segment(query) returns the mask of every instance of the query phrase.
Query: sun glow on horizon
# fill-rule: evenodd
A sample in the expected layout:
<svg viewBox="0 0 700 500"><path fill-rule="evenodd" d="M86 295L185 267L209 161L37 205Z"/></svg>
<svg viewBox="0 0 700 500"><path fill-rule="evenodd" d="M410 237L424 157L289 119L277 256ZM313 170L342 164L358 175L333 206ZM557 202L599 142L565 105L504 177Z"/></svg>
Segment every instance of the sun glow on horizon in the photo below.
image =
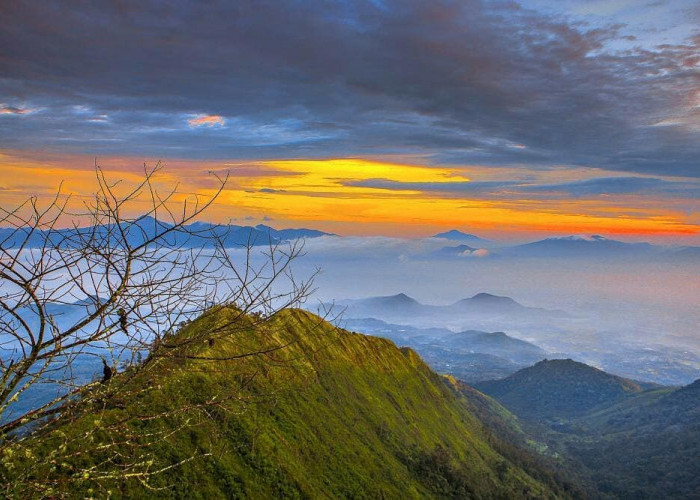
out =
<svg viewBox="0 0 700 500"><path fill-rule="evenodd" d="M205 217L216 222L272 220L278 226L306 226L343 234L378 234L409 237L422 236L449 228L470 228L487 236L499 236L557 233L600 233L614 235L697 238L700 233L697 216L684 210L684 202L666 197L631 194L579 197L552 196L535 193L525 196L521 190L522 168L469 166L449 167L343 158L322 160L282 160L231 162L167 160L165 169L157 175L159 184L165 186L179 183L177 199L182 200L196 192L206 197L215 194L216 181L208 172L231 173L228 184ZM95 179L91 161L84 157L42 159L6 152L0 155L0 194L3 206L15 206L32 194L46 200L55 193L59 182L63 179L63 191L79 198L93 193ZM122 158L101 160L107 176L128 183L137 181L144 171L139 162ZM551 183L556 177L545 171L528 171L528 185ZM593 174L587 169L572 170L567 172L567 180L588 179ZM471 189L481 183L490 189L485 192Z"/></svg>

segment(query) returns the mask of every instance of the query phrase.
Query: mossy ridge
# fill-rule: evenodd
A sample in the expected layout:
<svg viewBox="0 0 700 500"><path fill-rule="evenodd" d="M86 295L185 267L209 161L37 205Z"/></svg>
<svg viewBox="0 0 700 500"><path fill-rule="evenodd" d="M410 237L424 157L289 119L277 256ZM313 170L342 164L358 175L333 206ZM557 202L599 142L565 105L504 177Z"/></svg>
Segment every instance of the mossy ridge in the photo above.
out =
<svg viewBox="0 0 700 500"><path fill-rule="evenodd" d="M27 480L48 479L45 494L125 497L234 498L238 497L333 498L415 498L456 496L480 498L553 498L559 495L501 456L488 444L481 423L465 409L464 402L410 350L399 350L392 342L340 330L305 311L286 309L258 326L249 317L233 338L222 336L213 343L187 344L186 353L224 358L286 345L265 355L215 362L164 360L145 379L138 377L123 383L118 376L111 383L129 387L67 425L58 424L49 433L24 441L0 469L9 495L26 496ZM178 335L198 338L204 329L214 329L238 311L225 309L186 326ZM124 479L123 463L146 462L151 472L176 463L180 465L149 477L146 485L139 476ZM115 432L130 442L100 451L98 447L115 438ZM125 456L117 461L111 456L116 448ZM116 479L99 478L119 469ZM90 436L78 441L70 437ZM148 434L160 437L149 441Z"/></svg>

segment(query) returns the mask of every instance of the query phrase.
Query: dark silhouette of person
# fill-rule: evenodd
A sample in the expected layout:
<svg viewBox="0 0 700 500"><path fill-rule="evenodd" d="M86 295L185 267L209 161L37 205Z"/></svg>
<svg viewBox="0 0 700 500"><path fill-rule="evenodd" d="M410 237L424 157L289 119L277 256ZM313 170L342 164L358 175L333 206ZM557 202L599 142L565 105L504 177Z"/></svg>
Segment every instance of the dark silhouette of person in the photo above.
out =
<svg viewBox="0 0 700 500"><path fill-rule="evenodd" d="M209 338L208 341L208 345L211 346L209 347L214 346L215 342L213 338Z"/></svg>
<svg viewBox="0 0 700 500"><path fill-rule="evenodd" d="M119 309L118 309L117 313L119 317L119 321L121 329L124 333L128 333L127 326L128 325L127 321L127 317L125 309L121 308Z"/></svg>
<svg viewBox="0 0 700 500"><path fill-rule="evenodd" d="M102 358L103 366L103 377L101 383L105 383L112 378L114 372L113 368L109 366L104 358Z"/></svg>

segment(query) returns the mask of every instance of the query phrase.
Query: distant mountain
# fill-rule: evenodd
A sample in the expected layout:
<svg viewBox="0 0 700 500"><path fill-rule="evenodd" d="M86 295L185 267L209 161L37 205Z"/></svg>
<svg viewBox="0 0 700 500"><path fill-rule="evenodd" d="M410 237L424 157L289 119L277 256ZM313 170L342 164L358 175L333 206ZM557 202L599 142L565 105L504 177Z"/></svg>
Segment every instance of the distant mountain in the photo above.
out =
<svg viewBox="0 0 700 500"><path fill-rule="evenodd" d="M292 228L277 230L265 225L256 225L255 229L269 232L282 240L291 240L305 238L315 238L323 236L335 236L334 234L312 229L300 228Z"/></svg>
<svg viewBox="0 0 700 500"><path fill-rule="evenodd" d="M458 230L450 230L450 231L439 233L433 236L435 238L440 238L479 245L489 244L492 243L491 241L472 234L465 233Z"/></svg>
<svg viewBox="0 0 700 500"><path fill-rule="evenodd" d="M310 229L284 229L278 230L262 224L256 226L220 225L204 222L195 222L178 230L172 230L172 224L147 216L122 224L128 243L133 246L139 245L161 233L168 232L161 237L160 242L167 246L179 246L187 248L194 248L212 245L212 237L215 237L228 247L268 245L274 243L302 238L314 238L332 234ZM50 232L38 231L31 233L26 229L0 228L0 242L4 248L18 248L28 236L27 248L37 248L48 242L50 246L65 245L74 245L81 239L94 235L98 239L117 242L117 238L113 236L118 228L114 225L61 229Z"/></svg>
<svg viewBox="0 0 700 500"><path fill-rule="evenodd" d="M478 249L464 244L456 246L445 246L440 249L435 251L430 254L433 257L466 257L471 256L473 252Z"/></svg>
<svg viewBox="0 0 700 500"><path fill-rule="evenodd" d="M510 320L540 318L569 317L565 312L523 306L509 297L498 296L486 293L479 293L474 296L449 305L425 305L403 293L391 296L339 301L332 305L334 312L342 311L345 318L376 318L384 321L408 324L416 324L416 320L436 319L487 319L491 321L501 318L506 318ZM331 308L331 303L325 305Z"/></svg>
<svg viewBox="0 0 700 500"><path fill-rule="evenodd" d="M641 393L645 388L643 384L607 373L582 363L566 359L564 360L545 360L501 380L483 382L476 384L476 388L492 396L517 415L525 418L544 419L578 416L598 408L609 406L637 393Z"/></svg>
<svg viewBox="0 0 700 500"><path fill-rule="evenodd" d="M403 293L389 296L380 296L342 302L340 304L345 305L358 317L374 317L381 314L384 311L389 311L393 314L405 315L406 314L415 314L422 310L424 306L414 299Z"/></svg>
<svg viewBox="0 0 700 500"><path fill-rule="evenodd" d="M683 247L669 250L667 253L669 256L677 259L688 260L700 260L700 247L694 246L687 246Z"/></svg>
<svg viewBox="0 0 700 500"><path fill-rule="evenodd" d="M389 339L400 345L413 348L425 359L432 368L441 373L449 374L468 382L473 382L505 377L528 365L547 357L546 351L531 343L511 337L503 332L487 332L472 330L455 333L445 328L418 328L387 323L373 318L341 321L342 326L351 330Z"/></svg>
<svg viewBox="0 0 700 500"><path fill-rule="evenodd" d="M494 295L482 292L477 294L472 297L460 300L450 307L463 310L473 310L481 312L520 312L529 309L509 297Z"/></svg>
<svg viewBox="0 0 700 500"><path fill-rule="evenodd" d="M551 310L524 306L513 299L505 296L500 296L482 292L477 294L472 297L461 300L447 307L453 313L485 315L492 315L505 316L513 318L531 318L535 317L544 318L568 318L569 316L566 312L558 310Z"/></svg>
<svg viewBox="0 0 700 500"><path fill-rule="evenodd" d="M476 353L484 353L500 357L519 364L530 364L545 359L548 353L543 349L529 342L517 339L510 336L503 332L464 331L466 332L455 333L449 341L451 347L467 349Z"/></svg>
<svg viewBox="0 0 700 500"><path fill-rule="evenodd" d="M531 243L500 249L499 254L523 257L541 257L545 258L566 257L616 257L647 256L661 250L648 243L628 243L610 239L597 235L590 236L573 236L549 238Z"/></svg>

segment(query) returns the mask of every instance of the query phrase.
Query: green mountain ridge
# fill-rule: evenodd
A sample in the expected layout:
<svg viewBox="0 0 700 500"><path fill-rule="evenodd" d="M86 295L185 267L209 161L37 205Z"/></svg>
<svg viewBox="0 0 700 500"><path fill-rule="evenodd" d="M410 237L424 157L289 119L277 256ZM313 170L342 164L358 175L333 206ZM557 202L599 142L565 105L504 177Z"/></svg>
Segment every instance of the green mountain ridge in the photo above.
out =
<svg viewBox="0 0 700 500"><path fill-rule="evenodd" d="M216 339L214 344L185 344L179 358L153 356L147 370L121 374L96 390L88 407L16 443L0 460L0 482L7 497L254 498L562 498L572 495L524 450L504 445L475 414L474 403L436 374L411 349L398 349L391 341L343 331L305 311L285 310L258 326L247 316L238 321L248 322L232 337ZM198 338L194 333L213 329L238 313L232 309L223 309L189 324L177 334L178 339ZM494 400L479 411L508 414ZM186 358L196 356L230 359L212 364ZM266 351L265 355L238 357L255 351Z"/></svg>

